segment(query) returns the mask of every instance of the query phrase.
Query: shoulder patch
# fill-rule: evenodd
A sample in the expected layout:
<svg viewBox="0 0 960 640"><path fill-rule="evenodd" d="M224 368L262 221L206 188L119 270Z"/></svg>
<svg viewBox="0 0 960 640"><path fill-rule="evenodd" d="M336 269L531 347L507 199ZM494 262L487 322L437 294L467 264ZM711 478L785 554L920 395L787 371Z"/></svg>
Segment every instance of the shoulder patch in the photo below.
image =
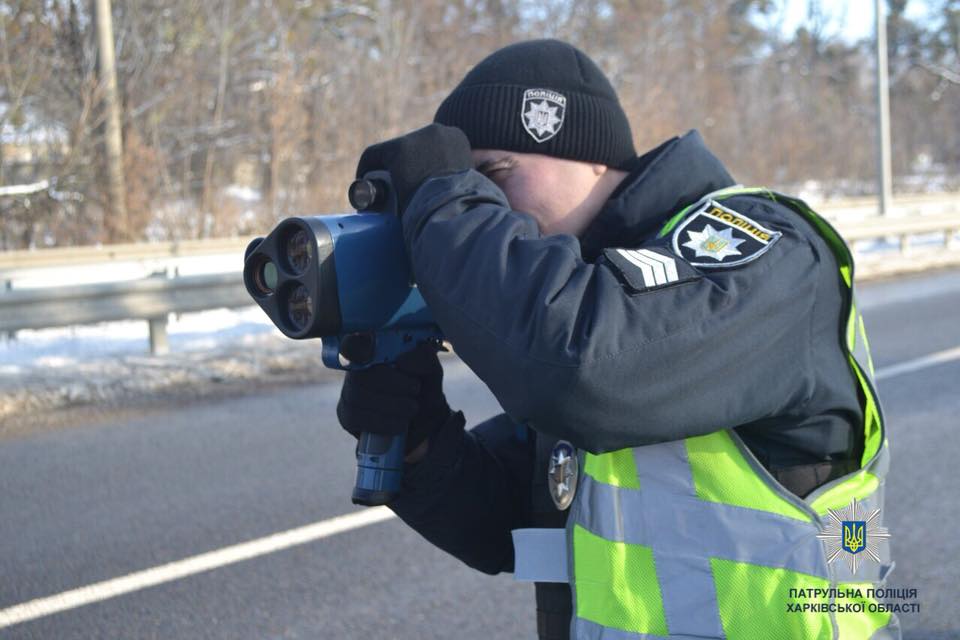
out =
<svg viewBox="0 0 960 640"><path fill-rule="evenodd" d="M700 208L686 217L673 231L671 241L674 253L694 266L704 268L726 268L746 264L760 257L782 236L781 232L766 228L750 218L710 199Z"/></svg>
<svg viewBox="0 0 960 640"><path fill-rule="evenodd" d="M671 255L665 247L652 248L632 249L624 248L604 249L603 254L607 260L615 266L628 285L637 291L647 290L671 285L698 277L697 272L684 262Z"/></svg>

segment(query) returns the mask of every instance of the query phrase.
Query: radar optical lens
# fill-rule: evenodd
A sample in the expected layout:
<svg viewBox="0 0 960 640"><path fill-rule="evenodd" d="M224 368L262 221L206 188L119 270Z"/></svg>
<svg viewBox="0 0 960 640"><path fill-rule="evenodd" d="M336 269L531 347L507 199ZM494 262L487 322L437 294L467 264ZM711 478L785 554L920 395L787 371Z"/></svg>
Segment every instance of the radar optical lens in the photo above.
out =
<svg viewBox="0 0 960 640"><path fill-rule="evenodd" d="M366 180L356 180L350 186L348 190L348 199L351 204L358 212L367 209L375 203L377 198L377 193L375 185L372 181Z"/></svg>
<svg viewBox="0 0 960 640"><path fill-rule="evenodd" d="M290 322L295 331L300 332L306 329L312 324L313 318L313 302L309 291L304 285L300 284L292 290L287 301L287 315Z"/></svg>
<svg viewBox="0 0 960 640"><path fill-rule="evenodd" d="M291 235L286 242L286 256L291 268L298 274L304 273L308 268L313 256L313 249L310 235L305 230L301 229Z"/></svg>
<svg viewBox="0 0 960 640"><path fill-rule="evenodd" d="M253 278L256 289L262 295L269 295L275 292L278 281L278 272L275 264L271 261L264 258L262 263L255 267L253 271Z"/></svg>
<svg viewBox="0 0 960 640"><path fill-rule="evenodd" d="M276 266L273 262L266 262L262 268L262 281L270 291L275 291L278 281L278 272Z"/></svg>

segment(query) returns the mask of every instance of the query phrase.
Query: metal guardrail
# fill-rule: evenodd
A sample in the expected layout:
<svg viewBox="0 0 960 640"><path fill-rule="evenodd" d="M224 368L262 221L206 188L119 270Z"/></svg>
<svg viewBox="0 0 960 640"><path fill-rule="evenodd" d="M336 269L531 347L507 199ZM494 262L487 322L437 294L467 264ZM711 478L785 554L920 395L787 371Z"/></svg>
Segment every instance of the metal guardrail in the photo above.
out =
<svg viewBox="0 0 960 640"><path fill-rule="evenodd" d="M0 288L0 332L7 332L119 320L144 319L149 321L151 352L161 354L168 350L166 323L169 314L248 306L252 304L238 271L224 274L173 277L159 275L132 281L32 289ZM901 218L874 218L857 222L834 222L837 229L853 246L862 241L891 237L899 239L899 251L883 251L869 257L858 255L858 278L872 278L936 267L960 264L960 252L957 235L960 230L959 212L947 215ZM134 261L227 253L243 254L248 238L155 245L121 245L98 249L68 249L0 254L0 269L38 269L42 266L63 266L101 263L105 261ZM942 232L943 249L916 251L911 244L911 237Z"/></svg>
<svg viewBox="0 0 960 640"><path fill-rule="evenodd" d="M892 219L876 218L855 223L836 223L837 229L850 245L857 259L857 280L871 279L960 265L960 213L959 214ZM858 253L857 246L866 241L890 238L897 239L897 250L881 250L869 253ZM939 248L935 246L921 249L915 246L918 236L940 235L942 243Z"/></svg>
<svg viewBox="0 0 960 640"><path fill-rule="evenodd" d="M109 262L137 262L151 260L233 253L241 255L254 236L243 238L225 238L157 243L142 243L109 245L98 247L72 247L0 252L0 273L24 269L60 267Z"/></svg>
<svg viewBox="0 0 960 640"><path fill-rule="evenodd" d="M202 275L171 278L161 275L132 281L34 289L12 290L0 294L0 332L14 332L25 329L36 329L132 319L145 319L149 322L151 353L163 354L169 350L166 327L169 314L248 306L253 303L243 284L241 274L237 273Z"/></svg>
<svg viewBox="0 0 960 640"><path fill-rule="evenodd" d="M946 234L945 241L948 248L954 248L956 241L953 236L960 230L960 214L911 218L879 218L853 223L838 222L835 226L844 238L849 242L892 236L899 237L903 248L907 250L911 236L941 232Z"/></svg>
<svg viewBox="0 0 960 640"><path fill-rule="evenodd" d="M944 193L916 194L902 194L894 197L892 214L896 216L904 216L950 214L960 214L960 193ZM876 196L864 196L819 201L809 200L808 202L815 210L828 217L835 218L847 215L858 215L862 217L878 216L878 202Z"/></svg>
<svg viewBox="0 0 960 640"><path fill-rule="evenodd" d="M221 238L155 243L118 244L95 247L74 247L0 252L0 282L9 277L10 273L22 270L117 262L140 262L233 253L240 255L254 236L231 238ZM811 202L815 209L845 231L869 235L874 229L886 224L895 225L893 235L898 235L901 223L919 223L921 219L932 223L935 228L943 220L960 219L960 193L902 195L895 198L893 214L888 218L877 218L877 198L863 197L824 201L820 203ZM856 219L856 223L846 224L844 219L849 216Z"/></svg>

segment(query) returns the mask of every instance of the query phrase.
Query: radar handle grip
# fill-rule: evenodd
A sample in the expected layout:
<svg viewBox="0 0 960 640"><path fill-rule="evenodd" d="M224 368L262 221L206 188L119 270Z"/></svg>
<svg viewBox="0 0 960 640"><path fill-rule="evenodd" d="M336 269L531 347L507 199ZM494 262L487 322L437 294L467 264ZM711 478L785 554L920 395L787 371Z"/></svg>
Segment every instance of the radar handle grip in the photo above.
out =
<svg viewBox="0 0 960 640"><path fill-rule="evenodd" d="M386 504L399 493L401 486L405 449L406 435L388 436L364 432L359 437L357 448L357 474L352 496L352 503L367 506L376 506Z"/></svg>

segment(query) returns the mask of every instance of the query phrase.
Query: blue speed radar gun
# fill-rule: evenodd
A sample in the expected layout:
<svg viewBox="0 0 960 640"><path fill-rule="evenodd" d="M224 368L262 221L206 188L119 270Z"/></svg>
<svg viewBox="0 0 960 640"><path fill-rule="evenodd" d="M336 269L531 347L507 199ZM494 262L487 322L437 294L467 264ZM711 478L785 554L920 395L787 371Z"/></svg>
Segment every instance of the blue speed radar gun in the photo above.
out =
<svg viewBox="0 0 960 640"><path fill-rule="evenodd" d="M321 338L323 363L328 367L341 370L360 369L379 363L389 363L422 341L441 341L442 335L412 279L388 173L372 172L350 185L349 200L358 213L284 218L267 237L254 239L246 249L243 274L246 289L281 332L293 339ZM357 451L357 475L352 497L353 503L371 506L385 504L400 490L406 436L387 437L363 432L359 439Z"/></svg>

